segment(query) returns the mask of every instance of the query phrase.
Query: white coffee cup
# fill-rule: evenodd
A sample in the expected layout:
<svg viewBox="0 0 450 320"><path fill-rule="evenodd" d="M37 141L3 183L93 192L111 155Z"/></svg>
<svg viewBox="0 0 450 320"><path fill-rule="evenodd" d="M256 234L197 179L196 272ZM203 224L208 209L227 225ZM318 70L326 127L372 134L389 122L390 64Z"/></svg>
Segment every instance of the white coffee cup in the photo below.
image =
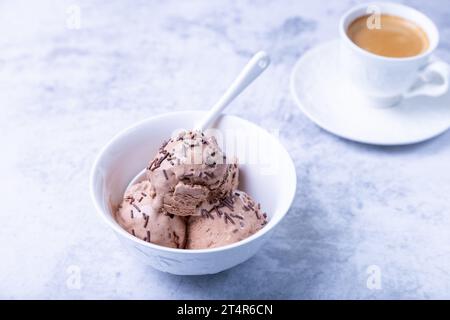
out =
<svg viewBox="0 0 450 320"><path fill-rule="evenodd" d="M413 8L398 4L390 3L374 3L355 6L343 15L339 24L340 42L340 66L342 75L368 99L373 106L382 107L393 106L406 99L421 95L435 97L445 94L449 88L449 82L450 68L448 64L435 58L433 54L439 42L439 32L434 23L426 16ZM387 14L401 17L415 23L425 31L429 40L429 46L426 51L416 56L400 58L394 58L377 55L359 47L348 37L347 30L350 24L359 17L374 14ZM440 81L435 81L437 77Z"/></svg>

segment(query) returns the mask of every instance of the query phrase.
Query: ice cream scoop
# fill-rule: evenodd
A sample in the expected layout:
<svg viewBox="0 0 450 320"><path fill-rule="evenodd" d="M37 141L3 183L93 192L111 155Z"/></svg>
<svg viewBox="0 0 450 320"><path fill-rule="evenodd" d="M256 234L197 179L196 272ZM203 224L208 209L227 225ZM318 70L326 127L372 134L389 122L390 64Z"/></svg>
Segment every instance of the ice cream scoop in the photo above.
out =
<svg viewBox="0 0 450 320"><path fill-rule="evenodd" d="M204 203L197 209L200 215L190 217L188 221L187 232L188 237L186 245L186 249L202 249L218 247L237 242L242 240L252 235L262 228L267 222L267 215L261 211L260 205L255 202L249 195L242 191L234 191L230 196L218 201L214 203Z"/></svg>
<svg viewBox="0 0 450 320"><path fill-rule="evenodd" d="M123 228L131 234L145 241L163 246L175 248L184 248L186 239L186 224L184 218L166 213L161 210L150 182L146 180L129 187L125 193L124 198L116 213L116 220Z"/></svg>
<svg viewBox="0 0 450 320"><path fill-rule="evenodd" d="M196 208L204 201L212 201L223 198L238 187L238 167L236 159L228 160L225 155L219 147L215 138L196 131L184 131L173 137L161 146L158 153L150 163L147 169L147 177L151 182L154 191L165 212L181 216L196 215Z"/></svg>

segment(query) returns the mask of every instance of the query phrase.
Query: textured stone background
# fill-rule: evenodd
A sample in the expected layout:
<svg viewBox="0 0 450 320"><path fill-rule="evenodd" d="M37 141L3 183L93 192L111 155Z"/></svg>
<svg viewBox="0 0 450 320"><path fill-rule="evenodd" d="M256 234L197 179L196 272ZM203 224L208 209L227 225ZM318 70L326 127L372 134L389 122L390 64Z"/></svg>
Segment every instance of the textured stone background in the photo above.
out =
<svg viewBox="0 0 450 320"><path fill-rule="evenodd" d="M310 122L294 105L288 90L289 75L295 61L309 48L337 36L336 26L340 15L357 1L218 1L5 1L0 4L0 176L1 222L0 243L0 298L370 298L450 298L450 132L428 142L404 147L374 147L346 141L329 134ZM212 276L182 277L161 273L145 267L133 260L110 230L96 216L88 194L88 173L93 160L100 147L114 134L142 118L174 110L207 109L220 95L253 52L260 49L269 51L274 61L269 70L227 110L267 128L280 128L282 142L288 146L298 171L298 191L292 208L273 236L273 241L249 261L231 270ZM405 1L422 10L434 19L441 31L442 41L438 54L450 62L450 1L415 1ZM376 265L381 269L382 290L369 290L366 285L367 267ZM67 29L67 7L73 3L81 7L81 30ZM73 264L81 270L82 287L78 290L66 285L68 271Z"/></svg>

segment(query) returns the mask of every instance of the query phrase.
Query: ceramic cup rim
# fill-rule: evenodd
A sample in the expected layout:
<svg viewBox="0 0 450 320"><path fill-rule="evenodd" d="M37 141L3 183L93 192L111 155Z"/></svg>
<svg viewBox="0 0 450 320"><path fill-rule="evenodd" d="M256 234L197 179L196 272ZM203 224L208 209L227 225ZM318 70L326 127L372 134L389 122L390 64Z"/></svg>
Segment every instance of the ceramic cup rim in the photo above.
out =
<svg viewBox="0 0 450 320"><path fill-rule="evenodd" d="M272 230L286 215L290 208L295 197L297 186L296 171L295 166L288 152L280 142L276 141L284 152L288 159L294 174L292 181L292 186L291 193L278 218L271 223L272 218L268 224L250 237L234 243L220 247L204 249L187 249L171 248L158 245L144 241L130 234L126 231L113 219L108 219L109 213L103 209L101 205L97 200L95 188L95 176L98 169L103 158L111 147L119 140L141 126L154 121L162 121L166 118L177 116L181 116L194 113L203 114L203 111L193 110L179 111L170 112L146 118L122 130L112 137L100 150L97 155L91 168L89 182L89 189L91 198L94 204L95 210L102 220L119 235L137 244L152 248L153 249L180 255L207 254L226 251L235 249L239 247L244 246L262 237ZM233 115L222 115L226 117L239 121L263 131L275 139L271 134L261 127L249 121Z"/></svg>
<svg viewBox="0 0 450 320"><path fill-rule="evenodd" d="M345 43L347 45L354 50L368 57L382 61L399 62L407 62L417 60L431 55L438 46L440 38L439 31L433 20L422 12L412 7L403 4L384 2L374 2L372 3L367 3L354 6L345 12L341 17L339 23L339 33L340 37ZM380 7L383 15L385 9L386 10L395 9L403 11L403 14L395 14L401 17L410 20L405 16L407 11L417 16L429 26L428 30L424 30L426 33L430 43L426 51L414 56L406 57L389 57L375 54L364 49L355 44L348 36L346 28L351 22L358 18L367 14L365 11L371 5ZM349 21L351 16L357 12L361 12L361 14L354 17ZM412 21L420 26L421 24L417 21Z"/></svg>

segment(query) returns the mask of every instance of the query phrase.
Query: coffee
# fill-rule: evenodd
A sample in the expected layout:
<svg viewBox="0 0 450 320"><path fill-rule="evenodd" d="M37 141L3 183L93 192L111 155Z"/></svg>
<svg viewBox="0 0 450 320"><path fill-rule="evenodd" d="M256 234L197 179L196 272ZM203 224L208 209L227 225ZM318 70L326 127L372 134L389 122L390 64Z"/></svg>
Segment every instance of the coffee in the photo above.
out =
<svg viewBox="0 0 450 320"><path fill-rule="evenodd" d="M413 22L398 16L383 14L380 17L380 23L379 28L371 22L372 17L368 15L363 16L358 18L351 23L347 30L347 34L352 41L361 48L378 55L398 58L416 56L426 51L429 46L429 41L426 33L418 25Z"/></svg>

